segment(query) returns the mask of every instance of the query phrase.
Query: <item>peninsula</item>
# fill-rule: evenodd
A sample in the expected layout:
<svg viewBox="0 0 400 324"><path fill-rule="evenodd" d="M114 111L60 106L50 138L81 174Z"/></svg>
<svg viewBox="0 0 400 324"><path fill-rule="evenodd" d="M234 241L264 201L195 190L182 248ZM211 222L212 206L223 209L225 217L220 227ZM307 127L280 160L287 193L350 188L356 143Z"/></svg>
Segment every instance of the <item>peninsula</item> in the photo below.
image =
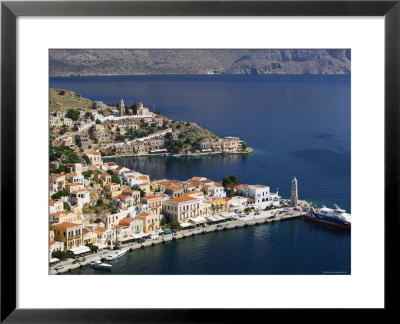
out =
<svg viewBox="0 0 400 324"><path fill-rule="evenodd" d="M156 109L153 113L140 102L127 106L121 98L117 104L106 104L100 101L92 101L71 91L60 89L50 89L50 147L68 147L76 152L86 154L96 150L105 156L165 155L172 154L176 155L225 154L249 154L253 150L237 137L221 137L199 126L196 122L176 121L163 116Z"/></svg>

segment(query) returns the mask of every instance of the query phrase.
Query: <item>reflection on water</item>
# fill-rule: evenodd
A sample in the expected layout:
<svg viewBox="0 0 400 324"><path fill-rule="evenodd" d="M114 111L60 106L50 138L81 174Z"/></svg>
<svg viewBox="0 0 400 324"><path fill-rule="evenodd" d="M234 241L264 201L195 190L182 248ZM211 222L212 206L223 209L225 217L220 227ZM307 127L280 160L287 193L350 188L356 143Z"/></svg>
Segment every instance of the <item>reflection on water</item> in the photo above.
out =
<svg viewBox="0 0 400 324"><path fill-rule="evenodd" d="M166 178L178 180L186 180L195 176L202 176L209 177L217 181L220 181L222 176L227 176L223 170L236 163L241 163L245 164L248 157L248 154L230 154L228 155L215 154L211 155L205 155L197 157L184 156L178 157L149 156L127 157L113 157L104 159L112 161L119 165L124 166L130 169L136 170L142 173L149 174L152 179L161 179ZM214 171L215 171L216 166L221 173L217 176Z"/></svg>
<svg viewBox="0 0 400 324"><path fill-rule="evenodd" d="M350 275L350 233L299 219L273 223L226 231L214 232L147 247L143 249L138 249L128 253L113 264L112 274L276 274L321 274L325 272L343 271ZM89 267L72 271L70 274L104 274Z"/></svg>

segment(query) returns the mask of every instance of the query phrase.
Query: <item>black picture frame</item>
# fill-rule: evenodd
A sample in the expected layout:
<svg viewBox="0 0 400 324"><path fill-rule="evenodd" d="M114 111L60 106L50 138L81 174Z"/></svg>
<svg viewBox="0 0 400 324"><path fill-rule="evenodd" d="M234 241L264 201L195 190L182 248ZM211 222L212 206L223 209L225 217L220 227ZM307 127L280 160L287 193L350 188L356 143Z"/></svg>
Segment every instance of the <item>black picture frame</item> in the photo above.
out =
<svg viewBox="0 0 400 324"><path fill-rule="evenodd" d="M1 321L7 323L54 323L119 322L182 322L186 323L201 322L234 322L243 314L249 320L265 316L265 310L257 309L248 310L209 309L205 310L183 309L83 309L76 310L64 309L22 309L16 308L17 295L16 290L16 237L16 191L16 130L16 43L17 39L16 20L18 16L384 16L385 20L385 213L385 311L394 310L396 306L395 292L398 282L394 258L398 253L395 239L398 237L400 224L397 206L400 197L399 193L400 117L400 1L322 1L292 1L128 1L122 2L114 1L2 1L1 6L1 238L0 242L1 262Z"/></svg>

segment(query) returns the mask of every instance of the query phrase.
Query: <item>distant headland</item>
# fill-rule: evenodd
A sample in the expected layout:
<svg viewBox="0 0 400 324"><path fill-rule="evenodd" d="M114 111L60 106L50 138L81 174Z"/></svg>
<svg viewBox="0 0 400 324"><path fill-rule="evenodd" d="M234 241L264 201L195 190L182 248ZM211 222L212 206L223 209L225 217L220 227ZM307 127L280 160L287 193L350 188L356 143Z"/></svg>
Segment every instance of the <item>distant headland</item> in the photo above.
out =
<svg viewBox="0 0 400 324"><path fill-rule="evenodd" d="M351 49L345 49L150 49L52 49L49 54L50 64L50 77L65 76L90 76L123 75L176 74L248 74L252 75L267 74L350 74L351 68Z"/></svg>

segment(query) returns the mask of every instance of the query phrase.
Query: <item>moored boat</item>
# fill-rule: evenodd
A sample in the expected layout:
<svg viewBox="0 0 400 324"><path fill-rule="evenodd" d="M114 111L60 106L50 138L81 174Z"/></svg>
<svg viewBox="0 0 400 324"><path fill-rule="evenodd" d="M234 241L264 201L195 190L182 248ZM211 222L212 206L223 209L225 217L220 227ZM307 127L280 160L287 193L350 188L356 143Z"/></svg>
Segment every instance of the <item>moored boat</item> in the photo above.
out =
<svg viewBox="0 0 400 324"><path fill-rule="evenodd" d="M107 261L111 261L116 259L126 254L127 251L125 250L119 250L121 251L114 252L107 256L106 259Z"/></svg>
<svg viewBox="0 0 400 324"><path fill-rule="evenodd" d="M325 206L319 209L315 209L311 207L309 213L304 216L308 220L314 221L330 225L348 229L351 228L351 215L344 210L339 207L335 204L335 209L328 208Z"/></svg>
<svg viewBox="0 0 400 324"><path fill-rule="evenodd" d="M112 266L112 265L104 263L103 263L99 260L97 261L93 261L90 263L90 267L97 269L104 270L111 270Z"/></svg>

